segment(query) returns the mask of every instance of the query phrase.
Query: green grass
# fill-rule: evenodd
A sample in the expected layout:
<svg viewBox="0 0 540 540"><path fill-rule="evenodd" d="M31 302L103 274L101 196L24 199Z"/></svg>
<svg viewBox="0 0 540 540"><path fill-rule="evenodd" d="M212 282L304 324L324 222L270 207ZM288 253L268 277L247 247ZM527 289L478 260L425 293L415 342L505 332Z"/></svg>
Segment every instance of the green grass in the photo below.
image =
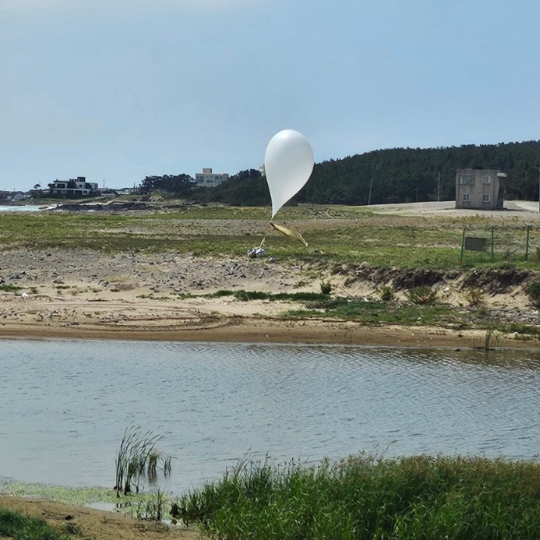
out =
<svg viewBox="0 0 540 540"><path fill-rule="evenodd" d="M493 262L489 253L466 252L463 261L459 260L463 228L467 227L471 234L489 237L491 224L488 218L472 216L464 218L380 215L365 207L302 206L285 208L280 212L278 222L301 232L308 243L308 247L283 236L269 226L270 208L239 208L214 205L205 207L159 208L147 211L119 213L10 213L0 216L0 250L22 248L38 251L55 248L68 249L84 249L109 252L190 253L200 256L241 256L265 237L268 255L283 260L353 263L364 262L373 266L412 268L465 268L497 265L506 261L525 268L536 268L538 263L532 255L525 261L525 226L512 219L499 218L495 231L496 250ZM530 254L534 252L536 236L532 235Z"/></svg>
<svg viewBox="0 0 540 540"><path fill-rule="evenodd" d="M314 540L341 539L362 540L384 539L407 540L489 540L493 539L518 540L537 540L540 527L540 464L528 462L509 462L484 458L419 456L407 458L387 459L362 454L337 462L325 461L313 467L293 462L283 465L272 466L267 463L243 463L216 482L192 491L178 500L178 513L187 522L199 522L213 537L240 540L247 539Z"/></svg>
<svg viewBox="0 0 540 540"><path fill-rule="evenodd" d="M286 318L295 318L318 317L333 318L347 320L353 320L365 324L377 325L382 324L395 324L412 325L416 324L427 325L440 325L445 326L455 324L463 324L463 314L458 312L452 307L441 304L420 305L408 304L400 304L385 302L372 302L355 299L337 298L317 302L307 303L304 309L289 310L282 316Z"/></svg>
<svg viewBox="0 0 540 540"><path fill-rule="evenodd" d="M323 318L355 321L362 324L373 325L438 326L456 329L483 329L488 328L494 331L518 334L529 337L540 338L540 329L535 326L507 322L499 318L499 314L491 312L479 305L474 308L460 308L435 301L424 303L385 301L365 301L358 298L346 297L333 297L322 293L308 292L282 293L269 293L261 291L231 290L220 290L214 293L200 296L210 298L231 297L241 301L259 300L293 302L304 306L284 311L280 317L287 319ZM182 298L193 298L198 295L186 295Z"/></svg>
<svg viewBox="0 0 540 540"><path fill-rule="evenodd" d="M254 291L238 290L234 291L230 290L220 290L216 292L205 296L216 298L231 296L242 301L257 300L283 301L302 302L324 301L328 300L328 295L320 293L307 292L285 293L268 293L260 291Z"/></svg>
<svg viewBox="0 0 540 540"><path fill-rule="evenodd" d="M8 292L12 292L21 290L21 287L19 286L8 284L0 284L0 291Z"/></svg>
<svg viewBox="0 0 540 540"><path fill-rule="evenodd" d="M15 540L67 540L70 536L60 534L43 520L27 516L1 508L0 509L0 537Z"/></svg>

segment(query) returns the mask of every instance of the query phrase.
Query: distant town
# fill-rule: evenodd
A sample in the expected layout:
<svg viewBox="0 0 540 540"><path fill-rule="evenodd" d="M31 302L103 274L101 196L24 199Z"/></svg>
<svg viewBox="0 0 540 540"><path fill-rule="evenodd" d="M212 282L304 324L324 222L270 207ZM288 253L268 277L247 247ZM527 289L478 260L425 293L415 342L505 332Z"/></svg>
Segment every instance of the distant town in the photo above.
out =
<svg viewBox="0 0 540 540"><path fill-rule="evenodd" d="M0 190L0 203L15 203L22 202L27 199L46 197L72 198L91 196L105 196L128 195L138 193L139 188L137 187L115 189L111 188L99 188L98 183L92 182L88 182L84 176L78 176L77 178L66 180L61 180L57 179L50 183L44 188L41 184L37 184L30 190L25 192L16 190L14 191ZM215 173L212 168L203 168L202 172L196 174L194 179L190 177L190 181L194 186L209 187L214 187L219 185L229 179L229 173Z"/></svg>

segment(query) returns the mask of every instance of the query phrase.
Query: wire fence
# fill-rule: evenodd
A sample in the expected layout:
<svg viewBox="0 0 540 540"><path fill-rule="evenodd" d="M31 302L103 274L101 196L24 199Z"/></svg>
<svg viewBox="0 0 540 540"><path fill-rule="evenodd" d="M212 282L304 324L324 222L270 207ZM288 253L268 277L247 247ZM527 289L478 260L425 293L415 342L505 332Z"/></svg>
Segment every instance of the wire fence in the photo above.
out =
<svg viewBox="0 0 540 540"><path fill-rule="evenodd" d="M540 227L529 226L522 226L510 227L506 226L502 227L468 227L463 229L461 245L461 260L473 258L477 260L482 259L494 261L532 261L540 263Z"/></svg>

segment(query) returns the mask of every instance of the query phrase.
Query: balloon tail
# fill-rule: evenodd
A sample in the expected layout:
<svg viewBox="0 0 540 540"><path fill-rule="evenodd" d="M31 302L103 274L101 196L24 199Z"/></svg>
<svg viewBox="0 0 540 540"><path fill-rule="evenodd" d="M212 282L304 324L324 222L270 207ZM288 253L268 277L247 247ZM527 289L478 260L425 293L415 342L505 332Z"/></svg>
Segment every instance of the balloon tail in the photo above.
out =
<svg viewBox="0 0 540 540"><path fill-rule="evenodd" d="M308 244L304 239L300 233L287 228L281 225L279 225L273 222L270 222L270 225L275 229L283 234L301 242L302 243L303 243L307 248Z"/></svg>

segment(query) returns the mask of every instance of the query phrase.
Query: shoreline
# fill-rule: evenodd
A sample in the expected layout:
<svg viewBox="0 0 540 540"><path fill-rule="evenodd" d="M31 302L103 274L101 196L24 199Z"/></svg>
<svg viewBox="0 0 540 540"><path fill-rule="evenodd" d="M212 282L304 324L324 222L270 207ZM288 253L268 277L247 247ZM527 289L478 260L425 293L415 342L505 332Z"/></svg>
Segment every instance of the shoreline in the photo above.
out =
<svg viewBox="0 0 540 540"><path fill-rule="evenodd" d="M177 342L250 343L353 345L358 346L404 348L444 348L484 350L486 330L459 330L428 326L401 326L397 325L369 326L349 321L332 321L316 319L290 320L242 317L234 316L212 324L165 326L132 326L79 324L72 326L44 325L22 323L3 323L0 327L0 340L47 340L51 339L66 340L173 341ZM536 340L526 339L519 336L498 333L495 349L537 349Z"/></svg>

